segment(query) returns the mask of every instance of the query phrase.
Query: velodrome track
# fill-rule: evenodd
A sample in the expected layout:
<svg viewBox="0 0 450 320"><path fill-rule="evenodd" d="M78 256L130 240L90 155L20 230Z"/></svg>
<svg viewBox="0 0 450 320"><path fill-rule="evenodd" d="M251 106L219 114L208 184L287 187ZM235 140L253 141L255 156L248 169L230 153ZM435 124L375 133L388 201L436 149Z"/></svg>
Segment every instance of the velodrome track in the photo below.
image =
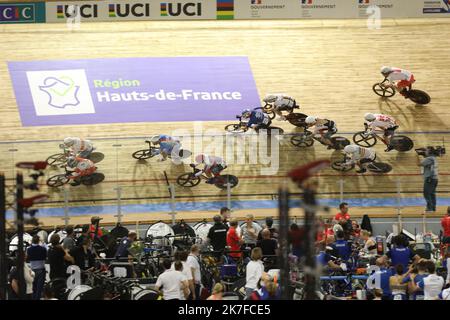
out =
<svg viewBox="0 0 450 320"><path fill-rule="evenodd" d="M350 138L354 132L362 130L363 116L365 112L378 112L393 115L401 125L400 130L414 140L416 146L439 145L449 137L448 91L446 87L450 74L446 64L450 50L448 19L410 19L406 20L384 20L381 30L367 30L365 20L259 21L213 21L82 23L80 30L70 31L62 24L0 25L0 40L2 47L0 70L0 96L2 100L0 135L0 168L10 180L15 175L15 162L41 160L58 151L58 142L67 136L79 136L92 139L99 150L107 156L98 166L107 177L104 183L95 187L68 188L70 205L81 208L75 213L81 217L98 212L110 220L115 212L117 186L122 188L122 205L129 206L124 221L151 220L166 216L167 208L159 205L170 200L163 172L167 172L171 183L180 174L189 170L187 166L176 166L155 161L139 162L130 157L133 152L145 147L144 138L156 133L170 133L175 129L183 129L197 136L196 124L190 122L170 123L139 123L38 127L22 127L6 63L12 61L79 59L125 57L222 56L248 56L260 95L272 92L282 92L294 96L301 105L300 112L326 117L337 122L340 135ZM367 212L366 205L379 205L388 199L392 202L400 187L403 206L411 206L406 212L420 214L422 205L419 200L409 199L421 197L421 177L414 152L383 154L384 146L376 145L375 149L383 161L391 164L395 169L386 176L346 174L343 178L345 199L353 199L358 212ZM289 169L315 159L331 157L332 153L319 144L307 149L298 149L291 145L288 137L280 143L280 168L275 176L260 175L261 165L231 165L227 172L239 176L240 184L231 193L237 209L241 201L257 201L272 200ZM427 91L433 99L429 106L423 107L397 96L388 101L378 99L371 90L372 85L380 80L379 67L388 64L413 70L417 80L415 87ZM190 190L175 187L177 202L201 201L189 210L193 217L215 209L200 202L225 201L226 192L204 184ZM319 176L320 198L339 199L339 173L327 168ZM440 159L439 206L449 204L450 168L448 156ZM61 207L63 203L62 190L47 190L45 186L41 189L52 196L43 207ZM227 122L203 122L203 130L216 129L220 135ZM297 129L288 123L277 123L288 135ZM42 216L58 214L59 211L41 210ZM43 223L56 224L56 218L42 218ZM210 144L210 137L205 136L202 143ZM249 208L242 206L240 212L243 216ZM47 176L55 174L56 170L47 170ZM395 208L379 211L396 213ZM380 199L372 203L365 199ZM291 190L298 191L291 183Z"/></svg>

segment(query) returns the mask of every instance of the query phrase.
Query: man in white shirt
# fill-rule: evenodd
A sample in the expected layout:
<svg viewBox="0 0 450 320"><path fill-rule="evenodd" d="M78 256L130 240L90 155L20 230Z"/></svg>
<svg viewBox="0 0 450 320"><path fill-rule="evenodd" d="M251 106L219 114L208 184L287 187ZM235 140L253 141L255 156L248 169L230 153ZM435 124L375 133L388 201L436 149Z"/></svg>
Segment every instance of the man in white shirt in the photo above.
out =
<svg viewBox="0 0 450 320"><path fill-rule="evenodd" d="M435 265L433 261L429 260L427 264L429 275L417 283L417 290L423 289L424 293L424 300L437 300L441 292L445 282L442 277L435 274L435 269L436 269Z"/></svg>
<svg viewBox="0 0 450 320"><path fill-rule="evenodd" d="M187 297L183 297L183 294L181 300L186 300L190 293L193 293L193 298L195 301L195 294L193 276L190 267L187 263L187 259L188 255L187 251L182 251L180 250L175 253L174 259L175 257L175 261L176 262L172 263L171 270L175 270L175 265L177 261L181 262L182 266L182 270L180 270L185 277L188 283L188 290L189 292Z"/></svg>
<svg viewBox="0 0 450 320"><path fill-rule="evenodd" d="M164 300L184 300L188 296L189 292L188 286L188 282L185 276L180 270L182 270L182 263L178 261L174 263L175 270L171 270L171 263L170 259L165 259L163 262L163 266L165 270L158 278L155 287L155 289L162 292Z"/></svg>
<svg viewBox="0 0 450 320"><path fill-rule="evenodd" d="M190 254L189 255L186 262L188 267L192 274L193 282L194 286L194 290L191 294L191 299L194 300L199 300L201 283L201 276L199 259L200 249L199 251L199 246L195 245L192 245Z"/></svg>

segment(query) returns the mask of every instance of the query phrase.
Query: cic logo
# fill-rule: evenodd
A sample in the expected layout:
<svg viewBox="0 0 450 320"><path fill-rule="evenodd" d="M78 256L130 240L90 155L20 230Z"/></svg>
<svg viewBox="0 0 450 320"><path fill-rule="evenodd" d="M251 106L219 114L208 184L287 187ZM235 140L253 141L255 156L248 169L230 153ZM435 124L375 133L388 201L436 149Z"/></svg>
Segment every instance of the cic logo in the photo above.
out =
<svg viewBox="0 0 450 320"><path fill-rule="evenodd" d="M0 4L0 22L6 23L9 22L34 22L35 18L35 9L34 4L16 4L12 5L4 4Z"/></svg>

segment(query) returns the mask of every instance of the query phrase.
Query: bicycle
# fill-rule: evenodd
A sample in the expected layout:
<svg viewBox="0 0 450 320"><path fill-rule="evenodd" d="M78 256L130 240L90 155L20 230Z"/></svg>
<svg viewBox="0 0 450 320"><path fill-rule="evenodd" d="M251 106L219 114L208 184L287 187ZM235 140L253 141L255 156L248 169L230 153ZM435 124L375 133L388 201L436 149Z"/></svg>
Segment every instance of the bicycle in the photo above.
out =
<svg viewBox="0 0 450 320"><path fill-rule="evenodd" d="M332 169L342 172L347 172L354 169L356 164L352 163L347 163L348 157L344 154L344 159L335 161L331 164ZM369 163L366 167L368 170L374 173L378 173L382 174L390 172L392 170L392 166L388 164L380 162L374 162L376 161Z"/></svg>
<svg viewBox="0 0 450 320"><path fill-rule="evenodd" d="M365 129L367 130L358 132L354 134L353 139L354 143L359 146L368 148L374 146L377 142L377 140L381 140L385 144L386 144L385 140L378 134L384 133L384 130L371 130L367 128ZM405 152L410 150L414 147L414 143L409 137L402 135L394 135L391 140L389 145L393 147L394 150L401 152Z"/></svg>
<svg viewBox="0 0 450 320"><path fill-rule="evenodd" d="M311 147L314 143L315 140L321 143L322 145L329 146L324 140L322 136L318 137L313 135L314 134L306 129L304 133L295 134L291 138L291 144L297 147ZM335 136L330 138L332 145L331 147L336 150L341 150L351 143L347 138L339 136Z"/></svg>
<svg viewBox="0 0 450 320"><path fill-rule="evenodd" d="M161 149L160 148L152 146L151 141L146 140L145 142L149 145L148 149L144 149L140 150L137 151L132 154L132 157L138 160L143 160L151 158L161 153L157 151ZM191 156L191 152L188 150L180 149L178 153L178 158L183 159L187 158ZM174 156L172 155L173 151L172 152L172 153L168 155L168 158L172 158Z"/></svg>
<svg viewBox="0 0 450 320"><path fill-rule="evenodd" d="M50 156L46 159L47 164L53 166L59 166L64 165L67 163L67 159L71 156L75 156L74 155L70 150L70 149L65 148L63 144L59 147L63 149L63 153L60 153L54 154ZM97 163L103 160L104 158L104 154L100 152L91 152L89 156L86 158L96 163ZM95 148L92 149L95 150Z"/></svg>
<svg viewBox="0 0 450 320"><path fill-rule="evenodd" d="M250 129L247 126L247 122L242 120L242 116L236 116L236 117L239 121L239 123L235 124L230 124L226 126L225 125L225 130L228 132L236 134L243 133L244 133ZM280 135L284 133L284 131L282 128L270 126L271 122L270 120L267 125L255 127L257 128L253 129L258 133L262 130L266 130L268 135L276 134L280 134Z"/></svg>
<svg viewBox="0 0 450 320"><path fill-rule="evenodd" d="M194 187L198 185L202 179L210 179L204 173L199 176L194 175L202 170L196 168L194 164L190 164L190 167L193 168L193 172L183 174L178 177L176 182L179 186L184 187ZM220 175L213 178L213 183L217 188L222 189L227 189L227 185L230 184L230 188L235 188L238 184L239 180L236 176L227 174L225 175ZM224 169L227 169L226 165Z"/></svg>
<svg viewBox="0 0 450 320"><path fill-rule="evenodd" d="M60 187L70 182L69 178L72 172L72 171L67 170L67 166L64 166L66 173L53 176L48 179L46 183L49 187ZM101 182L105 179L105 175L99 172L95 172L90 175L77 178L81 184L88 186L91 186L97 184Z"/></svg>
<svg viewBox="0 0 450 320"><path fill-rule="evenodd" d="M255 109L262 109L264 113L266 113L269 117L269 118L273 120L276 116L275 109L275 107L273 103L264 103L266 104L262 107L258 108ZM298 109L301 107L297 105L295 101L294 102L294 106L285 108L285 110L280 110L283 111L287 111L288 113L288 115L293 113L294 109Z"/></svg>
<svg viewBox="0 0 450 320"><path fill-rule="evenodd" d="M406 88L405 97L418 104L423 105L430 103L431 97L425 92L421 90L412 89L408 90ZM384 84L389 81L386 77L382 82L374 84L372 88L375 94L379 96L384 98L388 98L393 97L396 93L396 89L390 86L385 86Z"/></svg>

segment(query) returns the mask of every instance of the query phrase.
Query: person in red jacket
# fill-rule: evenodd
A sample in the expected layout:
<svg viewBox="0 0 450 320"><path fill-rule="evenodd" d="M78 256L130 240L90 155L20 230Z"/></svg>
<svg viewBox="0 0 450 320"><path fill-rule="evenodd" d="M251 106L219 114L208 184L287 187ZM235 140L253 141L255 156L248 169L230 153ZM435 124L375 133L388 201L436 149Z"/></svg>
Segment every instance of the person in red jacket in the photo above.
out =
<svg viewBox="0 0 450 320"><path fill-rule="evenodd" d="M238 235L237 230L238 222L235 218L230 221L230 227L228 230L226 240L228 248L229 246L231 251L240 251L240 248L244 241L242 239L240 235ZM229 254L229 255L235 259L239 259L241 256L241 252L233 252Z"/></svg>
<svg viewBox="0 0 450 320"><path fill-rule="evenodd" d="M344 202L342 202L339 206L340 212L337 213L334 218L336 224L337 223L338 223L342 220L350 221L350 216L348 213L348 203Z"/></svg>
<svg viewBox="0 0 450 320"><path fill-rule="evenodd" d="M443 243L445 243L450 244L450 207L448 207L447 210L447 215L441 219L441 225L443 229Z"/></svg>

